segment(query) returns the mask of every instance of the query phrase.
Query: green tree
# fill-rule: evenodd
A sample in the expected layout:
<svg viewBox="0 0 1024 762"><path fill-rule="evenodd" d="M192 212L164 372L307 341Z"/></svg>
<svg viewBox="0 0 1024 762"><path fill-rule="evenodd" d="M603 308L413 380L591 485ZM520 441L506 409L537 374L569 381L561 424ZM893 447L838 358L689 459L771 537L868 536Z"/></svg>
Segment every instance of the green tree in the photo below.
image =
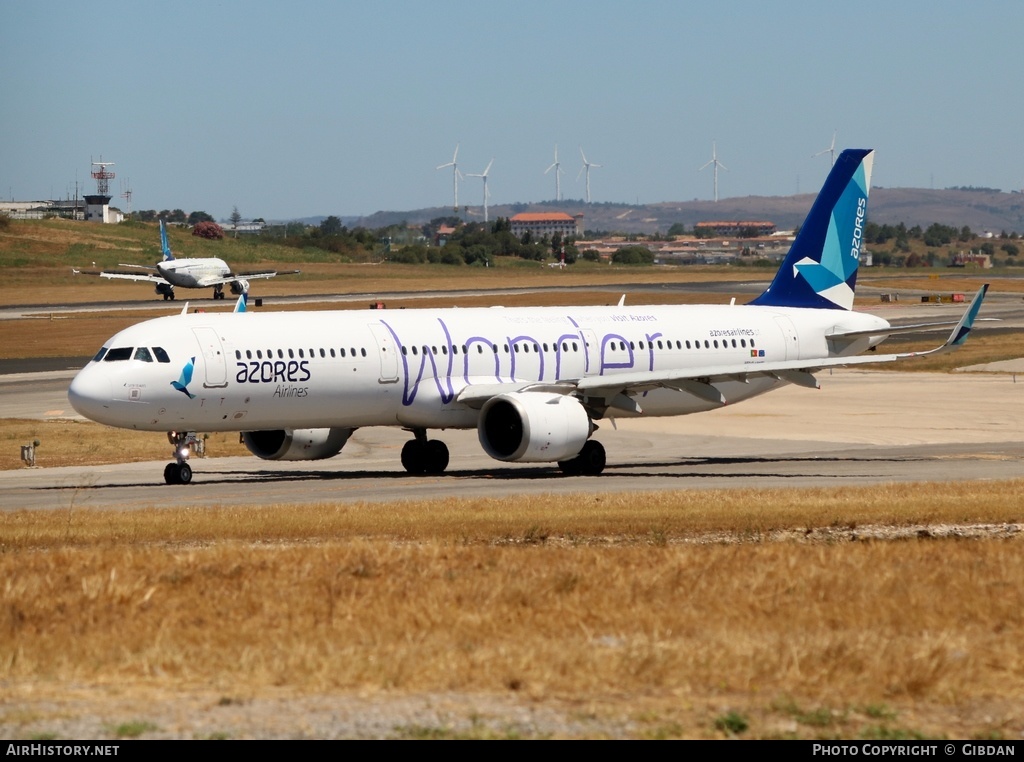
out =
<svg viewBox="0 0 1024 762"><path fill-rule="evenodd" d="M344 232L345 228L342 223L339 217L332 215L327 217L320 223L319 229L322 235L338 235Z"/></svg>
<svg viewBox="0 0 1024 762"><path fill-rule="evenodd" d="M612 262L616 264L633 265L648 265L653 264L654 256L650 250L642 246L637 245L633 246L624 246L617 250L612 256Z"/></svg>

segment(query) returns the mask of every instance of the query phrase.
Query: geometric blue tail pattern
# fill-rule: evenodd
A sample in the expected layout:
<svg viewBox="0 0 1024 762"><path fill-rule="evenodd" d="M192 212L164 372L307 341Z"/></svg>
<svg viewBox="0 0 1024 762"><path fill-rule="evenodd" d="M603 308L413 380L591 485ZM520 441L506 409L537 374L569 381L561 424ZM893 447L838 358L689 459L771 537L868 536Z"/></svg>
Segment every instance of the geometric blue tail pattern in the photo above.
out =
<svg viewBox="0 0 1024 762"><path fill-rule="evenodd" d="M796 239L769 287L749 304L756 305L850 310L853 306L855 284L862 245L874 152L866 149L847 149L841 153L800 229Z"/></svg>

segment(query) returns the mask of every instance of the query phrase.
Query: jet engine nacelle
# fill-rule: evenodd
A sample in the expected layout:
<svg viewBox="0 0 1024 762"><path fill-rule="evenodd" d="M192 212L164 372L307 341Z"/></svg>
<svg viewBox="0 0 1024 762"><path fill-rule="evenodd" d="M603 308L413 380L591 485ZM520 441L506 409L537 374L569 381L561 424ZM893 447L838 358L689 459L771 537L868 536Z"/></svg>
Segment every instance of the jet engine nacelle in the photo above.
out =
<svg viewBox="0 0 1024 762"><path fill-rule="evenodd" d="M576 456L594 429L587 412L575 397L545 392L515 392L492 397L482 407L478 423L478 438L486 453L493 458L503 461L550 462L570 459Z"/></svg>
<svg viewBox="0 0 1024 762"><path fill-rule="evenodd" d="M333 457L339 453L352 433L353 429L347 428L323 428L321 429L273 430L243 432L242 439L244 444L253 455L266 460L317 460Z"/></svg>

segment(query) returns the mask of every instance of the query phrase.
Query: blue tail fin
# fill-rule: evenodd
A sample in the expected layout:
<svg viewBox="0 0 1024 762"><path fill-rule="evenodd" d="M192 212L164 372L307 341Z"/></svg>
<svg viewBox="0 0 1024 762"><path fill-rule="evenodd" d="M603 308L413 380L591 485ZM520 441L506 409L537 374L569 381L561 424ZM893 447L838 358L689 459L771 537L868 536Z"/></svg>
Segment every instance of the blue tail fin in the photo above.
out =
<svg viewBox="0 0 1024 762"><path fill-rule="evenodd" d="M163 257L163 261L169 261L174 259L174 257L169 246L166 231L165 221L162 219L160 220L161 248Z"/></svg>
<svg viewBox="0 0 1024 762"><path fill-rule="evenodd" d="M847 149L840 154L785 259L769 287L750 303L755 305L839 309L852 310L857 271L863 239L863 229L866 219L868 195L874 154L872 150Z"/></svg>

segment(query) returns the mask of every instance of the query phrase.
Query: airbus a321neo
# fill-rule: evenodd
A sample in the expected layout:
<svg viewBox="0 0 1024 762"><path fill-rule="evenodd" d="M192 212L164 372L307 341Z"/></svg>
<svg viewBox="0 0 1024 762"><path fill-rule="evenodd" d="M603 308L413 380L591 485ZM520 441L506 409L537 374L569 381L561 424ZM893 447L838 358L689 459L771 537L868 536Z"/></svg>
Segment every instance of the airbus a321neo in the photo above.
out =
<svg viewBox="0 0 1024 762"><path fill-rule="evenodd" d="M282 312L183 313L145 321L113 335L70 384L69 401L81 415L109 426L168 433L176 452L164 475L168 484L192 481L187 446L197 432L239 431L248 449L259 458L311 460L336 456L358 427L398 426L412 433L401 454L402 466L412 474L439 474L447 468L448 447L427 433L447 429L476 429L482 450L500 462L556 462L565 474L596 475L605 467L605 449L594 436L603 418L689 415L740 402L790 384L816 388L815 372L827 368L889 361L949 350L967 339L988 286L978 292L944 344L926 353L867 354L890 335L908 329L851 309L865 224L873 151L845 150L837 160L787 256L767 289L748 304L434 309Z"/></svg>

